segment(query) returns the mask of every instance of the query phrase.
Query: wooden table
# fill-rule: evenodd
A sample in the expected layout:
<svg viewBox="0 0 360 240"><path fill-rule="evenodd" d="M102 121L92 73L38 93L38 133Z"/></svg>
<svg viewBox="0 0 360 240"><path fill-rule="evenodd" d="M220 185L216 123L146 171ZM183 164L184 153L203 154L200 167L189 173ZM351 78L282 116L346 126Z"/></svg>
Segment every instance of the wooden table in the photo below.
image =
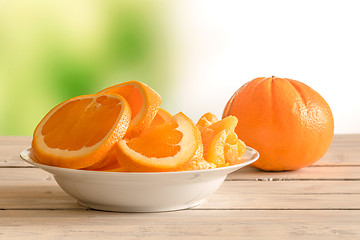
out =
<svg viewBox="0 0 360 240"><path fill-rule="evenodd" d="M360 134L355 135L336 135L326 155L314 165L301 170L289 172L263 172L250 167L244 168L230 175L221 188L204 203L192 209L180 211L159 213L118 213L90 210L77 205L76 201L63 192L57 185L52 176L45 172L24 163L18 156L21 151L29 146L31 137L0 137L0 239L172 239L316 239L360 239Z"/></svg>

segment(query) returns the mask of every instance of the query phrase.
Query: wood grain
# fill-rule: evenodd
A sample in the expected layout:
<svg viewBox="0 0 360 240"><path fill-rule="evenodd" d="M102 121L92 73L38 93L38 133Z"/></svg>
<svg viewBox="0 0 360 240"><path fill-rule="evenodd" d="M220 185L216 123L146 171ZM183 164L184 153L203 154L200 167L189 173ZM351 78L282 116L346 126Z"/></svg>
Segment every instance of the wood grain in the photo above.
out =
<svg viewBox="0 0 360 240"><path fill-rule="evenodd" d="M360 210L360 181L323 181L310 180L308 181L225 181L218 191L203 203L195 208L199 209L356 209ZM72 198L62 191L53 178L47 173L39 169L31 168L33 169L0 169L0 191L2 195L0 199L0 209L81 209ZM27 176L23 176L26 172Z"/></svg>
<svg viewBox="0 0 360 240"><path fill-rule="evenodd" d="M354 180L360 181L360 166L339 166L335 167L331 166L313 167L309 167L301 169L296 171L274 172L265 172L249 166L241 169L229 175L227 179L235 181L298 181L317 180L321 181L336 180Z"/></svg>
<svg viewBox="0 0 360 240"><path fill-rule="evenodd" d="M19 157L20 152L29 147L30 147L32 137L28 136L0 136L0 166L2 167L23 166L30 166L30 165L21 160Z"/></svg>
<svg viewBox="0 0 360 240"><path fill-rule="evenodd" d="M359 227L360 211L315 210L311 211L265 210L252 211L246 210L215 210L209 211L193 210L162 213L134 214L73 210L37 211L35 215L33 211L15 210L3 211L0 220L0 236L4 239L35 239L39 240L48 239L154 239L167 239L250 239L255 240L302 239L331 239L354 240L360 238Z"/></svg>
<svg viewBox="0 0 360 240"><path fill-rule="evenodd" d="M314 166L329 166L327 165L335 166L339 165L340 166L350 166L354 165L356 166L360 166L360 134L345 134L341 135L335 135L333 139L332 143L327 152L319 161L314 164Z"/></svg>
<svg viewBox="0 0 360 240"><path fill-rule="evenodd" d="M80 206L58 186L52 175L29 165L19 158L19 153L30 145L31 137L0 137L0 239L153 239L262 239L327 239L360 239L360 134L353 135L336 135L328 151L322 159L312 166L297 171L279 172L264 172L251 167L246 167L229 175L227 179L217 192L193 209L173 212L138 214L105 212L86 209Z"/></svg>
<svg viewBox="0 0 360 240"><path fill-rule="evenodd" d="M225 182L222 187L205 202L197 207L200 209L252 209L256 210L261 209L267 209L271 210L278 209L282 210L287 209L296 210L301 209L305 210L322 209L347 209L360 210L360 194L359 190L360 186L360 182L349 182L342 184L335 182L328 182L320 183L317 181L308 181L306 182L260 182L251 184L244 182L238 183L240 182Z"/></svg>

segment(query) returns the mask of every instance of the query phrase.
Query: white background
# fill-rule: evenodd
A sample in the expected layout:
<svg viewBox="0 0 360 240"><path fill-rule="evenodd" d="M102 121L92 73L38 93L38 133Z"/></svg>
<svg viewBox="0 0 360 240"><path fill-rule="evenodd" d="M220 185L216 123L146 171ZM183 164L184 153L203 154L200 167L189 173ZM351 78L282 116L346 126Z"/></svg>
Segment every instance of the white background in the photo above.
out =
<svg viewBox="0 0 360 240"><path fill-rule="evenodd" d="M174 52L180 60L176 63L177 69L174 75L179 83L175 88L176 93L173 97L170 112L174 114L181 110L196 121L203 113L210 111L221 117L224 106L232 94L242 85L246 82L257 77L268 77L273 76L291 78L305 83L321 94L331 107L335 121L335 133L360 133L360 90L359 86L360 56L360 1L278 1L266 1L262 0L244 1L221 1L175 1L173 8L173 34L176 44Z"/></svg>

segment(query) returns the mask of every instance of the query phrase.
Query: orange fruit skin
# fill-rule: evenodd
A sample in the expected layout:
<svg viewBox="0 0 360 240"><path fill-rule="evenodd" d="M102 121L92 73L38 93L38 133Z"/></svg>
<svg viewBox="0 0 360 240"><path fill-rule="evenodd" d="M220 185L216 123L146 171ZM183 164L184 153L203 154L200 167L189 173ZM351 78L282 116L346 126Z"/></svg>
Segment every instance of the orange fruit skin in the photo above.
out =
<svg viewBox="0 0 360 240"><path fill-rule="evenodd" d="M36 128L33 135L32 147L33 153L37 161L42 164L66 168L79 169L85 168L91 166L104 160L114 146L116 142L123 138L129 125L131 116L131 110L125 99L119 95L109 94L94 94L75 97L61 103L48 112L46 116L42 119ZM121 110L116 118L116 121L111 126L107 126L107 122L108 118L103 118L98 121L95 119L87 123L76 132L73 131L72 125L68 126L68 130L60 133L64 136L68 136L71 134L75 134L76 139L88 140L85 136L90 132L96 134L99 129L106 128L107 134L98 142L93 144L85 151L79 153L83 148L66 152L66 150L60 149L59 146L49 146L44 139L46 137L50 138L59 145L66 145L66 147L71 147L71 142L59 140L60 135L54 135L50 136L51 133L43 135L43 128L52 116L60 111L64 111L64 106L72 102L78 102L102 98L102 97L111 98L121 105ZM73 117L74 121L79 121L77 117L65 115L67 116L59 119L52 119L52 128L53 128L67 124L65 120ZM79 112L78 117L84 116L84 112ZM102 143L96 146L100 141ZM74 142L74 144L78 144L78 142ZM111 111L106 112L110 113Z"/></svg>
<svg viewBox="0 0 360 240"><path fill-rule="evenodd" d="M245 84L237 91L234 94L227 103L223 113L223 118L232 115L238 117L238 123L235 131L239 137L249 146L255 148L260 154L260 158L251 165L265 171L273 171L296 170L310 165L316 162L325 154L331 143L334 133L334 122L332 113L330 107L320 94L308 86L298 81L284 78L275 78L277 77L263 78L257 78Z"/></svg>
<svg viewBox="0 0 360 240"><path fill-rule="evenodd" d="M161 103L161 96L157 93L150 87L145 84L138 81L129 81L127 82L121 83L107 88L100 91L99 93L108 93L122 95L129 104L132 112L131 121L125 136L126 139L130 139L139 136L151 123L155 117L158 111L158 109Z"/></svg>

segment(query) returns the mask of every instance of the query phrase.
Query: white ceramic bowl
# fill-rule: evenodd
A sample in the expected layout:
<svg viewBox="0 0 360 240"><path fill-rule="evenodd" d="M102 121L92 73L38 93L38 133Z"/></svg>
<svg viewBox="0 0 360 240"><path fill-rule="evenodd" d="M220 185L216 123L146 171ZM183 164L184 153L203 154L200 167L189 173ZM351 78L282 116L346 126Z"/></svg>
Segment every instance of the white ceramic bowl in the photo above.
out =
<svg viewBox="0 0 360 240"><path fill-rule="evenodd" d="M193 207L199 204L199 203L218 189L224 181L228 174L252 163L258 159L259 155L257 151L247 146L247 150L243 157L245 162L237 165L207 170L186 171L178 172L142 173L114 172L105 172L69 169L44 165L34 162L31 158L29 149L24 150L20 155L23 160L52 174L61 188L71 196L78 200L78 203L83 206L99 210L129 212L154 212L178 210Z"/></svg>

